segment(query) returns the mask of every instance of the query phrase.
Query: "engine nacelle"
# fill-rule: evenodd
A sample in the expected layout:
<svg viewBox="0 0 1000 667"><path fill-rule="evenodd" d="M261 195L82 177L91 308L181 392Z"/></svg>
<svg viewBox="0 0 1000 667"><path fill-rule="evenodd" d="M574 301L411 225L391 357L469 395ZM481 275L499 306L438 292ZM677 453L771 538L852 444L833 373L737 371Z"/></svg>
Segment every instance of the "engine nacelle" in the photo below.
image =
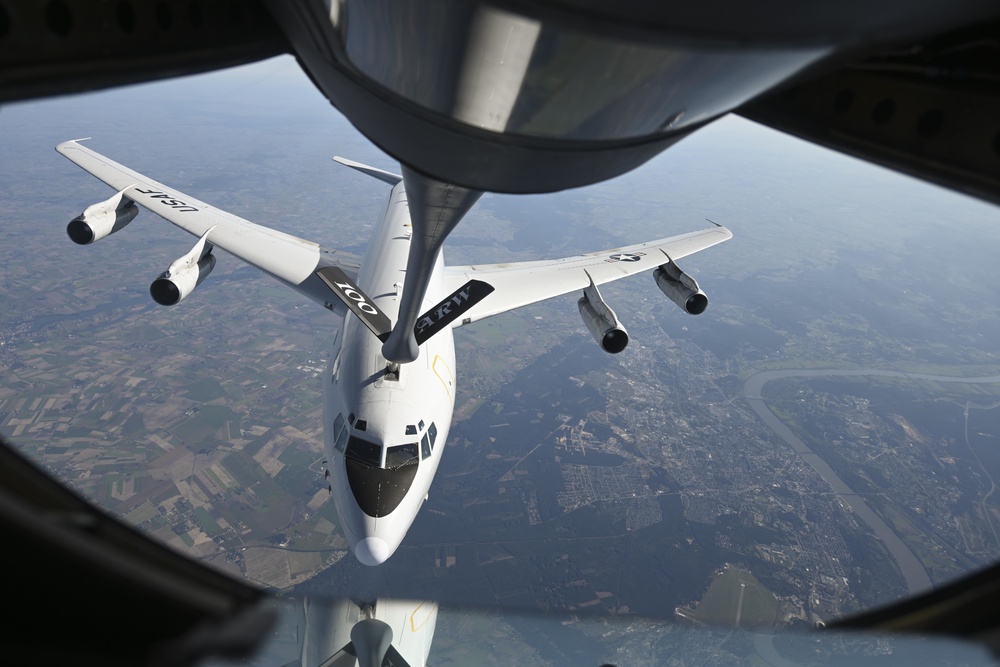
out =
<svg viewBox="0 0 1000 667"><path fill-rule="evenodd" d="M578 300L578 306L582 319L595 339L604 351L613 354L619 353L626 348L629 340L627 332L618 320L613 310L603 301L597 288L593 284L584 290L584 295Z"/></svg>
<svg viewBox="0 0 1000 667"><path fill-rule="evenodd" d="M122 229L134 219L138 213L138 208L132 200L125 196L123 189L107 200L87 207L81 214L70 222L67 227L67 234L73 242L82 245L90 244Z"/></svg>
<svg viewBox="0 0 1000 667"><path fill-rule="evenodd" d="M193 266L186 266L176 272L166 271L151 284L150 293L154 301L163 306L171 306L177 304L192 292L209 275L216 265L216 259L213 254L209 253L204 256Z"/></svg>
<svg viewBox="0 0 1000 667"><path fill-rule="evenodd" d="M150 295L159 305L170 306L177 304L187 296L209 275L216 265L216 258L211 252L214 246L206 241L214 226L201 236L191 251L174 261L166 271L153 281L150 287Z"/></svg>
<svg viewBox="0 0 1000 667"><path fill-rule="evenodd" d="M654 271L653 275L657 285L661 291L684 311L693 315L701 314L707 308L708 302L707 296L700 288L696 280L684 272L671 261L660 266Z"/></svg>

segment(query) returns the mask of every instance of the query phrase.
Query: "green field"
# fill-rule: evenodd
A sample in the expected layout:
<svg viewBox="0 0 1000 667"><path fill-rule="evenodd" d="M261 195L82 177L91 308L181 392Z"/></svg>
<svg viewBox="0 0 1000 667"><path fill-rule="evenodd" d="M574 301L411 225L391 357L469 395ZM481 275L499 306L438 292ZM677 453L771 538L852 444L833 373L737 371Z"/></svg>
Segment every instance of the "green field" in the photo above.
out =
<svg viewBox="0 0 1000 667"><path fill-rule="evenodd" d="M192 417L179 423L171 429L171 433L188 445L195 445L200 444L212 439L216 429L195 417Z"/></svg>
<svg viewBox="0 0 1000 667"><path fill-rule="evenodd" d="M307 469L322 456L312 451L303 450L291 445L277 459L288 466L290 466Z"/></svg>
<svg viewBox="0 0 1000 667"><path fill-rule="evenodd" d="M131 329L131 337L135 340L143 342L147 342L159 340L164 338L167 336L159 329L150 325L138 325Z"/></svg>
<svg viewBox="0 0 1000 667"><path fill-rule="evenodd" d="M212 378L204 378L184 387L184 389L187 393L187 397L194 401L207 402L223 396L224 392L222 388L216 380Z"/></svg>
<svg viewBox="0 0 1000 667"><path fill-rule="evenodd" d="M482 406L486 404L487 400L481 397L470 398L465 404L462 405L460 410L463 417L468 418L472 417Z"/></svg>
<svg viewBox="0 0 1000 667"><path fill-rule="evenodd" d="M728 565L725 570L713 580L704 596L697 605L692 616L696 620L713 625L724 625L744 627L770 627L775 623L779 609L778 600L749 571Z"/></svg>
<svg viewBox="0 0 1000 667"><path fill-rule="evenodd" d="M159 515L159 510L148 500L124 516L124 520L131 525L138 525Z"/></svg>
<svg viewBox="0 0 1000 667"><path fill-rule="evenodd" d="M197 521L206 534L210 535L219 532L221 528L204 507L197 507L194 513Z"/></svg>
<svg viewBox="0 0 1000 667"><path fill-rule="evenodd" d="M222 465L233 477L238 483L244 487L251 487L257 482L269 478L256 462L243 452L233 452L225 457L222 461Z"/></svg>
<svg viewBox="0 0 1000 667"><path fill-rule="evenodd" d="M233 421L233 427L234 432L238 432L239 424L239 416L230 408L226 406L210 405L204 405L197 414L197 418L214 429L224 426L226 421Z"/></svg>
<svg viewBox="0 0 1000 667"><path fill-rule="evenodd" d="M203 472L219 487L224 489L228 487L211 468L206 468Z"/></svg>

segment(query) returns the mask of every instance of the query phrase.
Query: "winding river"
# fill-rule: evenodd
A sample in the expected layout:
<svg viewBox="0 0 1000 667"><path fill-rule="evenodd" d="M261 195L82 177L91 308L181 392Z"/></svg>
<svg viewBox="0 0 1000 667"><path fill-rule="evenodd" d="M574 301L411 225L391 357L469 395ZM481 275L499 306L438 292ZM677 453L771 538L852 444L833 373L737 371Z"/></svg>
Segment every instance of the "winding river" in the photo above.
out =
<svg viewBox="0 0 1000 667"><path fill-rule="evenodd" d="M787 369L760 372L749 377L744 384L744 396L755 413L823 478L853 511L855 515L869 526L886 547L900 569L911 595L928 589L933 585L927 572L918 558L884 520L854 491L838 476L834 470L787 427L768 407L762 397L762 389L771 381L789 378L848 377L876 376L968 384L1000 384L1000 376L974 377L958 377L885 370L851 370Z"/></svg>

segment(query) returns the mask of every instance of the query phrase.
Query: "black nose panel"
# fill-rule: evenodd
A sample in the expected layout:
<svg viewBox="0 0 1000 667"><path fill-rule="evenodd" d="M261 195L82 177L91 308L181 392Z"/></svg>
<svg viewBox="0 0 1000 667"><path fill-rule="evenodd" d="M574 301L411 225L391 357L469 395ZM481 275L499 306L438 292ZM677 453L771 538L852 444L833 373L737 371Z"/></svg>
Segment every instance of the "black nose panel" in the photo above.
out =
<svg viewBox="0 0 1000 667"><path fill-rule="evenodd" d="M419 459L416 444L390 447L386 461L387 468L381 468L382 447L374 443L352 436L349 441L345 454L346 471L350 487L358 505L367 515L376 518L388 515L400 504L411 486L417 472Z"/></svg>
<svg viewBox="0 0 1000 667"><path fill-rule="evenodd" d="M360 508L369 516L377 518L390 514L401 502L412 484L418 469L418 465L408 465L395 469L384 469L350 458L346 458L346 472L352 492Z"/></svg>

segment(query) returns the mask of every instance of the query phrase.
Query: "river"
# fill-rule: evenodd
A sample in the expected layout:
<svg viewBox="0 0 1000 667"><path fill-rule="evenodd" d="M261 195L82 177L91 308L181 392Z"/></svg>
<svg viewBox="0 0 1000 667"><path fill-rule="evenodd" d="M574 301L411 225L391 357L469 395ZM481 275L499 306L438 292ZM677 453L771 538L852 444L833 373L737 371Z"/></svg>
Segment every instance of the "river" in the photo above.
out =
<svg viewBox="0 0 1000 667"><path fill-rule="evenodd" d="M744 384L744 396L755 413L823 478L853 511L855 515L869 526L886 547L900 569L911 595L929 589L933 585L927 572L918 558L888 524L854 491L838 476L834 470L787 427L767 406L762 396L762 390L770 381L787 378L846 377L877 376L969 384L1000 384L1000 376L972 377L958 377L885 370L858 370L787 369L760 372L749 377Z"/></svg>

